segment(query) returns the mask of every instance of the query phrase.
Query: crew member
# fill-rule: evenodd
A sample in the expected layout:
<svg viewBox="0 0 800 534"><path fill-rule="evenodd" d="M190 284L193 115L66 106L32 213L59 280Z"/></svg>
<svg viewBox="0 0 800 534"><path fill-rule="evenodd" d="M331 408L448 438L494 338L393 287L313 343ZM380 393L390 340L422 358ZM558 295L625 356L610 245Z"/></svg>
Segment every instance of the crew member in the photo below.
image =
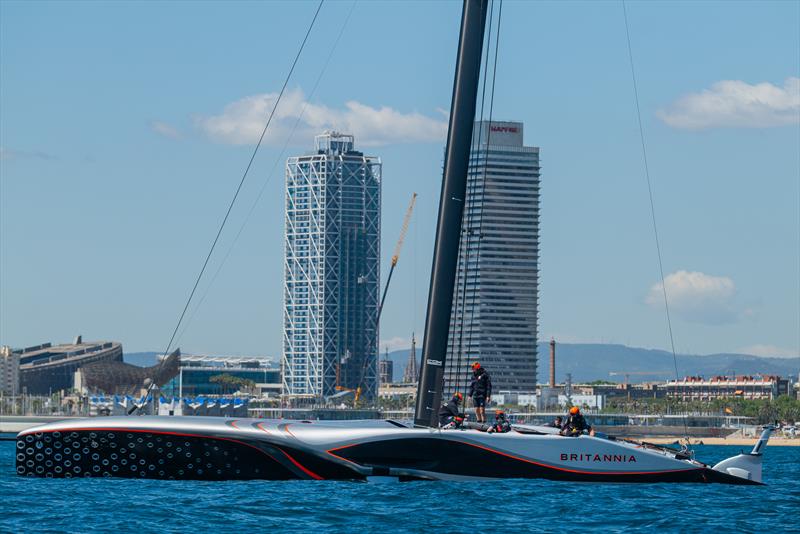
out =
<svg viewBox="0 0 800 534"><path fill-rule="evenodd" d="M507 419L503 410L495 410L495 419L493 425L486 432L493 433L505 433L511 431L511 425Z"/></svg>
<svg viewBox="0 0 800 534"><path fill-rule="evenodd" d="M476 362L472 364L473 377L469 389L468 396L471 398L476 409L476 417L478 423L486 423L485 407L491 400L492 387L491 380L489 373L481 367L480 363Z"/></svg>
<svg viewBox="0 0 800 534"><path fill-rule="evenodd" d="M585 432L591 433L592 430L590 425L588 424L577 406L572 406L569 411L569 415L562 427L561 434L565 436L575 437L579 436Z"/></svg>
<svg viewBox="0 0 800 534"><path fill-rule="evenodd" d="M548 425L547 426L558 428L559 430L562 428L563 424L563 418L560 416L556 416L553 422L552 422Z"/></svg>
<svg viewBox="0 0 800 534"><path fill-rule="evenodd" d="M440 408L438 415L439 415L439 419L440 427L447 428L453 428L461 425L463 418L460 413L459 406L463 399L462 393L456 392L448 403Z"/></svg>

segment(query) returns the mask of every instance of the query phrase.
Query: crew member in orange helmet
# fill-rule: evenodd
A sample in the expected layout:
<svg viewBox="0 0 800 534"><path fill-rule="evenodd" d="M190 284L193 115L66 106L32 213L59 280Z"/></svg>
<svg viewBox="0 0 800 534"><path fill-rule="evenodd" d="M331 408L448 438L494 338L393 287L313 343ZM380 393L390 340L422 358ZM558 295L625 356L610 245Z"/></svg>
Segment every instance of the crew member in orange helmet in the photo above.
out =
<svg viewBox="0 0 800 534"><path fill-rule="evenodd" d="M468 397L471 398L476 409L476 417L478 423L486 423L485 408L486 404L491 402L492 385L489 373L483 368L479 362L472 363L473 377L469 388Z"/></svg>
<svg viewBox="0 0 800 534"><path fill-rule="evenodd" d="M568 417L562 427L561 434L565 436L577 437L585 432L593 435L591 426L588 424L577 406L574 406L570 408Z"/></svg>

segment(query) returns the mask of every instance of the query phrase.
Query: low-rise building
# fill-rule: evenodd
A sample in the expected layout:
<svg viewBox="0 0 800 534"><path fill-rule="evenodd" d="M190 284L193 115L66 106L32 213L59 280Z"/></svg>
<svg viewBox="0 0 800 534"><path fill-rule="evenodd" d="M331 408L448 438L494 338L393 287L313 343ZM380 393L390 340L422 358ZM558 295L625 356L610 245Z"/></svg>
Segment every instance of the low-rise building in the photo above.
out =
<svg viewBox="0 0 800 534"><path fill-rule="evenodd" d="M499 406L510 406L531 407L534 409L541 409L539 402L540 396L534 393L518 392L503 390L492 395L492 401Z"/></svg>
<svg viewBox="0 0 800 534"><path fill-rule="evenodd" d="M573 394L569 395L559 395L558 397L559 407L566 409L575 406L582 408L597 410L602 410L605 405L605 395L600 395Z"/></svg>
<svg viewBox="0 0 800 534"><path fill-rule="evenodd" d="M647 382L646 383L634 384L627 383L579 384L572 385L572 390L577 393L587 395L602 395L609 399L614 398L626 398L632 400L663 398L666 393L663 383Z"/></svg>
<svg viewBox="0 0 800 534"><path fill-rule="evenodd" d="M414 383L382 383L379 389L379 397L384 398L392 398L396 399L410 396L415 397L417 392L417 385Z"/></svg>
<svg viewBox="0 0 800 534"><path fill-rule="evenodd" d="M754 375L756 376L738 376L734 377L716 376L708 379L697 376L686 377L681 380L669 381L665 385L667 397L684 401L709 401L722 398L765 399L774 399L780 395L789 394L789 380L781 377L764 375L765 376Z"/></svg>
<svg viewBox="0 0 800 534"><path fill-rule="evenodd" d="M182 354L178 375L161 388L166 395L178 397L206 395L227 395L235 392L242 380L252 381L254 393L268 394L281 392L281 368L271 359L263 357L247 357L192 355ZM214 378L225 376L225 378Z"/></svg>
<svg viewBox="0 0 800 534"><path fill-rule="evenodd" d="M18 350L19 358L19 372L20 392L36 395L48 395L55 392L71 390L74 386L74 377L77 370L89 364L119 362L123 362L123 349L121 343L109 341L84 342L78 335L74 342L70 344L54 345L47 343Z"/></svg>

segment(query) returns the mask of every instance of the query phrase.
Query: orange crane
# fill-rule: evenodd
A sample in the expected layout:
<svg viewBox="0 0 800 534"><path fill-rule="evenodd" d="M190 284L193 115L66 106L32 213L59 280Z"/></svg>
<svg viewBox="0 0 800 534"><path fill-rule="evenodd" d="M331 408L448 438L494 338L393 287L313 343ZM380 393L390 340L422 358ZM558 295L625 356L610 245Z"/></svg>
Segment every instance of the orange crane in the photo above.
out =
<svg viewBox="0 0 800 534"><path fill-rule="evenodd" d="M391 259L391 266L378 310L378 324L380 319L381 314L394 270L398 262L400 253L405 237L407 233L411 217L417 196L417 192L414 192L405 214L400 234Z"/></svg>

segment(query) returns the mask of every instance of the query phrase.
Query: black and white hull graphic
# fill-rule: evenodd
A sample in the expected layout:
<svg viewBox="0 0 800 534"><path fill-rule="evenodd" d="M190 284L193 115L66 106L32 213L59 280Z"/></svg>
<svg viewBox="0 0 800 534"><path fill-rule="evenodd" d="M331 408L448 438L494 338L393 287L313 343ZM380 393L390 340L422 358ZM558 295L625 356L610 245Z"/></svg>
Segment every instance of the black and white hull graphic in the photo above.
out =
<svg viewBox="0 0 800 534"><path fill-rule="evenodd" d="M402 480L424 479L533 478L572 481L617 482L716 482L736 484L761 484L761 451L769 436L768 428L752 453L725 460L713 468L669 449L602 437L562 437L545 428L519 426L505 434L489 434L475 430L439 430L412 427L391 421L366 421L346 423L245 419L150 417L110 417L49 424L20 433L17 439L16 466L18 475L41 477L111 477L215 480L269 479L364 480L372 476L392 476Z"/></svg>

